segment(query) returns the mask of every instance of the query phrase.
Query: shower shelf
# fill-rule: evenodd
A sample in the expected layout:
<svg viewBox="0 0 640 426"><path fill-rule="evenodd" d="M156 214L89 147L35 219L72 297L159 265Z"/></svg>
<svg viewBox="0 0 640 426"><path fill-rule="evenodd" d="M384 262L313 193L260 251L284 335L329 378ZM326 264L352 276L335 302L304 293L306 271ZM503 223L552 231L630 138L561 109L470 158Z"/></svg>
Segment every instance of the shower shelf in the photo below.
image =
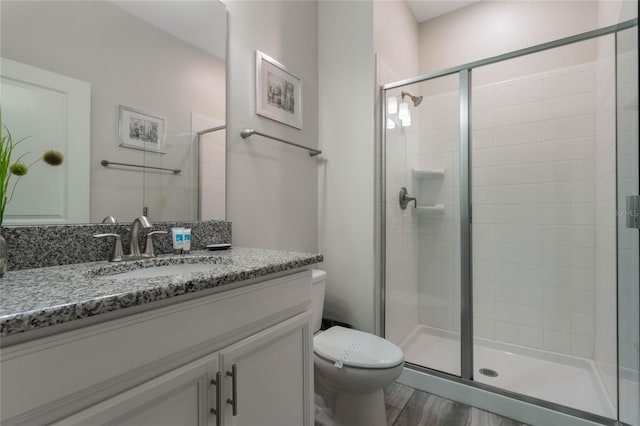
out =
<svg viewBox="0 0 640 426"><path fill-rule="evenodd" d="M417 213L432 214L439 214L444 213L444 204L435 204L437 205L429 206L423 206L419 205L414 209L419 212Z"/></svg>
<svg viewBox="0 0 640 426"><path fill-rule="evenodd" d="M412 171L413 177L418 178L443 178L445 173L444 169L412 169Z"/></svg>

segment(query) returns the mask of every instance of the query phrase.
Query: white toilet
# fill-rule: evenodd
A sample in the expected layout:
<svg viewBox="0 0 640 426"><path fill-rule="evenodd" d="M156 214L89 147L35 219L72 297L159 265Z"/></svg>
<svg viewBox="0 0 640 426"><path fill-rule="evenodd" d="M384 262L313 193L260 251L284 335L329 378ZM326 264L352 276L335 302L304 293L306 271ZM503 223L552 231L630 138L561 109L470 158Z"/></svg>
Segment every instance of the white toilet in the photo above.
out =
<svg viewBox="0 0 640 426"><path fill-rule="evenodd" d="M312 291L314 338L314 376L316 393L322 397L326 405L333 414L333 420L336 426L386 426L386 416L383 389L395 381L400 375L403 368L404 358L402 350L393 343L372 334L337 326L331 328L323 332L319 332L321 324L326 280L326 271L313 270L313 284Z"/></svg>

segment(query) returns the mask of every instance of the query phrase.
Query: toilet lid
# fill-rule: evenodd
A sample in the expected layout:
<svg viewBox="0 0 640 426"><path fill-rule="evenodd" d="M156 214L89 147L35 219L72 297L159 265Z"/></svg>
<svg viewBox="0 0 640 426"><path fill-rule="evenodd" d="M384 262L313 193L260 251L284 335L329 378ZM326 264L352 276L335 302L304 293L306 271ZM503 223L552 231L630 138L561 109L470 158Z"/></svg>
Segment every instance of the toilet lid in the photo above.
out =
<svg viewBox="0 0 640 426"><path fill-rule="evenodd" d="M319 356L331 362L339 361L342 365L359 368L379 369L395 367L403 362L403 352L398 346L384 339L372 334L338 326L334 326L314 337L314 353Z"/></svg>

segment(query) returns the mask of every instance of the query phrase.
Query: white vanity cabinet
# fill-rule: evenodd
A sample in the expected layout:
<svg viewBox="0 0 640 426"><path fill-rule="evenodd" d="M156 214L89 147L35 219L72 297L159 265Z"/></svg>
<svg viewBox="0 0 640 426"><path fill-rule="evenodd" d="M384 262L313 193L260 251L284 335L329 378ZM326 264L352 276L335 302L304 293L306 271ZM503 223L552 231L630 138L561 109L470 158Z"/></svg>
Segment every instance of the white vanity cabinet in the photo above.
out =
<svg viewBox="0 0 640 426"><path fill-rule="evenodd" d="M310 311L311 271L302 272L218 293L54 336L9 347L2 354L2 425L35 424L78 425L154 425L296 426L313 424L313 379L311 315Z"/></svg>

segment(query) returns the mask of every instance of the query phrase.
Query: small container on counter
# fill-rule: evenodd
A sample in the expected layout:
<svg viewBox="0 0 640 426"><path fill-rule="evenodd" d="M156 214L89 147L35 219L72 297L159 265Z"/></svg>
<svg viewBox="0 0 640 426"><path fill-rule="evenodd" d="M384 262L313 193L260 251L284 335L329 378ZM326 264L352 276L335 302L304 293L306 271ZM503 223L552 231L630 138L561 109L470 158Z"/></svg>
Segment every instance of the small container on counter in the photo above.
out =
<svg viewBox="0 0 640 426"><path fill-rule="evenodd" d="M184 247L184 229L182 228L172 228L172 238L174 254L182 254Z"/></svg>
<svg viewBox="0 0 640 426"><path fill-rule="evenodd" d="M183 253L186 254L190 253L191 237L191 229L189 228L183 228Z"/></svg>

